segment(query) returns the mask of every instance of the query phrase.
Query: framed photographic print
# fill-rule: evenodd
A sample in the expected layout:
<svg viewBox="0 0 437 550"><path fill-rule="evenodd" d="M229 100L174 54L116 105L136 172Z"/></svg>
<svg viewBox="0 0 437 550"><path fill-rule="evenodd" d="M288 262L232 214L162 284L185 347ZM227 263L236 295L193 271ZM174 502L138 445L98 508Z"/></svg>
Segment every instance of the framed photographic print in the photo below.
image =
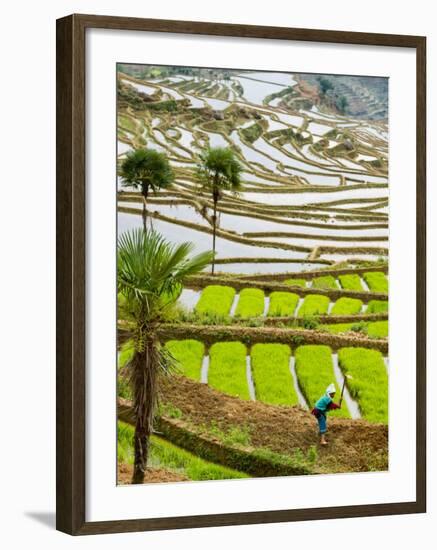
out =
<svg viewBox="0 0 437 550"><path fill-rule="evenodd" d="M425 37L80 15L72 15L57 21L57 529L73 535L425 512L426 506L425 167L426 163Z"/></svg>

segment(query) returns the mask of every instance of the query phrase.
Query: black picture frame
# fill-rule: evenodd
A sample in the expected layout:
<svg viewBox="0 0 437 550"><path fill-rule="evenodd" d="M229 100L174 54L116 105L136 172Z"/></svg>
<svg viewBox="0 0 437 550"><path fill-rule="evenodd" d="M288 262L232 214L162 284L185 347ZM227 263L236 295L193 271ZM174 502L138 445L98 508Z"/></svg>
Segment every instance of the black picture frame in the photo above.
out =
<svg viewBox="0 0 437 550"><path fill-rule="evenodd" d="M282 522L426 512L426 228L426 37L321 30L147 19L76 14L57 20L57 200L57 453L57 529L72 535L77 535L199 527ZM283 40L291 40L410 48L416 50L417 108L416 149L417 174L416 183L417 209L417 332L416 485L416 499L410 502L237 513L95 522L86 522L85 445L86 412L85 407L85 264L86 249L85 228L85 115L85 33L88 28L114 29Z"/></svg>

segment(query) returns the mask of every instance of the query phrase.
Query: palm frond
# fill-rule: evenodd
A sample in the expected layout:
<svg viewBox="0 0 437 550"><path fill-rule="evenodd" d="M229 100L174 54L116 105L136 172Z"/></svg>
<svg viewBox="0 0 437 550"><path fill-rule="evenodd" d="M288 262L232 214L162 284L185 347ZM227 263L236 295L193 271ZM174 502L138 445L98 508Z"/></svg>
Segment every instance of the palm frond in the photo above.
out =
<svg viewBox="0 0 437 550"><path fill-rule="evenodd" d="M212 260L212 252L205 252L189 258L193 247L192 243L173 244L166 241L164 237L154 230L149 230L145 233L141 228L122 234L118 240L117 269L117 277L118 291L124 296L128 302L137 304L137 311L142 311L144 316L151 315L164 304L174 303L180 292L183 281L187 276L197 273L205 268Z"/></svg>

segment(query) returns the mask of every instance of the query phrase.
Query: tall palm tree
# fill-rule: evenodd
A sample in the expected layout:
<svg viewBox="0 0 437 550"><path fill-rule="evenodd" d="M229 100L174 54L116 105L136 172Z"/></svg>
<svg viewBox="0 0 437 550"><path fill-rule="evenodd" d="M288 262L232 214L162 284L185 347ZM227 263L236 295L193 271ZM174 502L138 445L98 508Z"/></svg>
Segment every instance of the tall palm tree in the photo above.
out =
<svg viewBox="0 0 437 550"><path fill-rule="evenodd" d="M142 483L147 465L149 443L157 400L160 375L171 371L172 359L158 341L156 331L166 312L176 301L182 289L182 283L185 277L200 272L211 262L212 253L208 251L189 258L193 246L192 242L174 245L167 241L156 231L136 229L122 234L118 240L117 267L117 277L118 291L124 297L124 307L135 326L133 339L134 353L126 367L129 371L132 390L135 419L134 452L134 469L132 483Z"/></svg>
<svg viewBox="0 0 437 550"><path fill-rule="evenodd" d="M212 194L213 204L213 252L214 256L212 262L211 273L214 274L215 264L214 260L216 247L217 213L217 205L225 190L237 193L241 188L240 174L242 170L242 166L238 161L232 149L228 147L217 147L215 148L208 148L201 158L198 168L198 177L201 183L201 187Z"/></svg>
<svg viewBox="0 0 437 550"><path fill-rule="evenodd" d="M167 158L165 154L152 149L136 149L128 153L122 162L120 168L120 174L123 186L131 186L139 190L143 197L143 222L144 230L147 230L147 200L150 190L155 193L160 189L166 188L174 181L174 174Z"/></svg>

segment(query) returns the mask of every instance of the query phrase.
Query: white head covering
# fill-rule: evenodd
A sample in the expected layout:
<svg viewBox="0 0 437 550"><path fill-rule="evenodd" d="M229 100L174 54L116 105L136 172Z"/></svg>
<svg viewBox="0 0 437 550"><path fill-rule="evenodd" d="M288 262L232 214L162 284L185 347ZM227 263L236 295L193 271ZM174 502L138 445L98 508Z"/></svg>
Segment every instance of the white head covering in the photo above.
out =
<svg viewBox="0 0 437 550"><path fill-rule="evenodd" d="M332 383L327 387L326 392L326 394L329 395L336 392L335 384L333 383Z"/></svg>

